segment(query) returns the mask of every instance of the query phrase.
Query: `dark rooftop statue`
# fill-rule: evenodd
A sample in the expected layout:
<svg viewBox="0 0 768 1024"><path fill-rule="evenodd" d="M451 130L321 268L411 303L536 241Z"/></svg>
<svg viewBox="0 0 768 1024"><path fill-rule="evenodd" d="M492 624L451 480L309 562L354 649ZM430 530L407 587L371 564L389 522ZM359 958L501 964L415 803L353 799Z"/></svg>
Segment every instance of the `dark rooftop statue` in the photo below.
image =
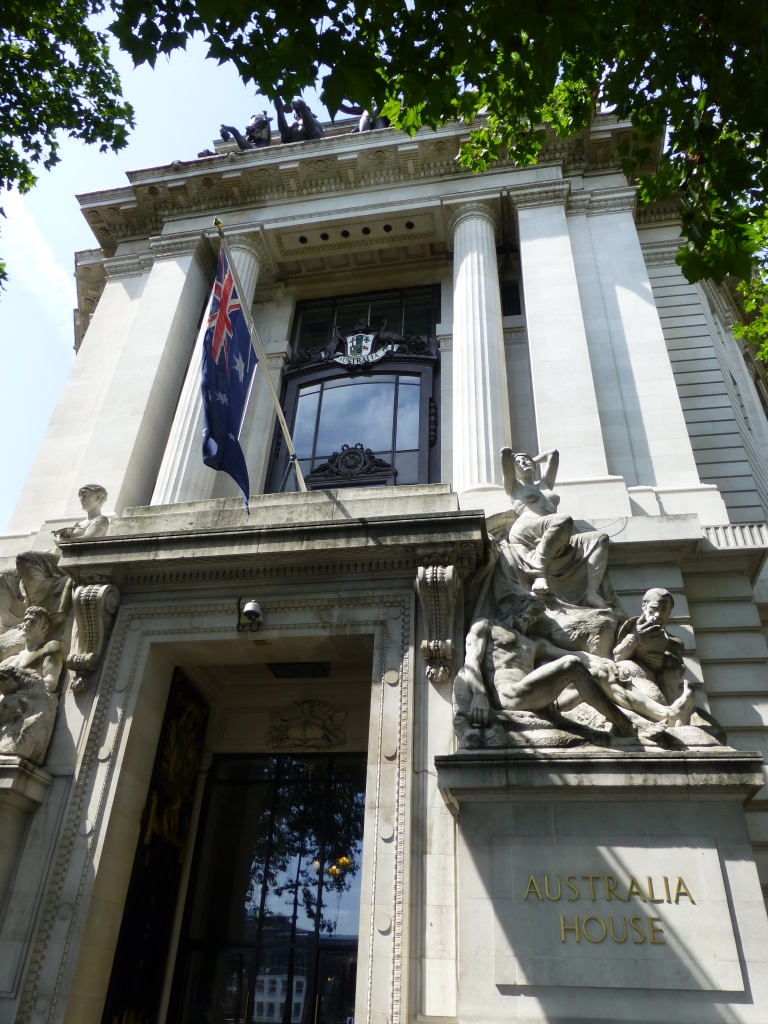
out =
<svg viewBox="0 0 768 1024"><path fill-rule="evenodd" d="M285 104L278 98L276 105L277 123L282 143L288 143L319 139L324 136L324 131L319 121L312 112L304 100L299 96L294 96L289 104ZM292 109L294 113L294 120L289 124L284 115Z"/></svg>
<svg viewBox="0 0 768 1024"><path fill-rule="evenodd" d="M241 151L270 145L271 139L271 124L272 118L267 116L267 112L263 111L261 115L253 114L243 135L236 127L221 124L221 137L224 141L228 141L233 136Z"/></svg>

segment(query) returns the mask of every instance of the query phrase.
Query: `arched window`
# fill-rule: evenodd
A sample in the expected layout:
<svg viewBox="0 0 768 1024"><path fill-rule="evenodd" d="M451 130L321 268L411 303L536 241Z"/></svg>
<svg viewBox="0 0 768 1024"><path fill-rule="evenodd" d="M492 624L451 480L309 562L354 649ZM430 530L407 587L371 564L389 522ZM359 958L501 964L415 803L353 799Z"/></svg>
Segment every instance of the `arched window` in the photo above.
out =
<svg viewBox="0 0 768 1024"><path fill-rule="evenodd" d="M312 324L312 339L322 339L316 314L320 313L318 302L297 308L293 358L284 372L284 410L303 474L310 489L356 486L417 484L439 479L436 374L439 361L436 340L428 335L403 334L390 328L388 320L378 329L367 320L345 325L337 320L346 310L373 319L371 312L387 303L398 324L418 309L421 325L434 324L435 308L426 306L427 299L435 294L433 289L416 289L404 292L342 300L330 300L324 304L325 332L332 331L320 347L309 348L305 345L307 324ZM277 436L269 489L274 492L295 490L297 486L282 438Z"/></svg>

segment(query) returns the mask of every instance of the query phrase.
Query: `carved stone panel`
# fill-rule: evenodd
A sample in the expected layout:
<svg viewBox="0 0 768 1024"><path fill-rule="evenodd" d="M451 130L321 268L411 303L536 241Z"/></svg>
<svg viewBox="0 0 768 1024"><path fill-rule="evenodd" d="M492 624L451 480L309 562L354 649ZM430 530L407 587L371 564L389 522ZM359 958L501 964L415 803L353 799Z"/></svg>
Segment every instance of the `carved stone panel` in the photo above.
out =
<svg viewBox="0 0 768 1024"><path fill-rule="evenodd" d="M271 712L268 733L268 741L273 748L281 750L331 750L343 746L346 740L344 725L347 715L347 711L335 708L325 701L304 700L291 703L285 708Z"/></svg>

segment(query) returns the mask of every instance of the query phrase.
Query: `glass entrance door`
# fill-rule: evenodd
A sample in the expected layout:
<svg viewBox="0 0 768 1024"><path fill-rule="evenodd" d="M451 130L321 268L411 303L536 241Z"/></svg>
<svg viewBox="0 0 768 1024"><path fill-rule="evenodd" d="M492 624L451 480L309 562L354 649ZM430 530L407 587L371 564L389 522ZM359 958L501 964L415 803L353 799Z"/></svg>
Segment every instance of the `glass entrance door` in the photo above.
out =
<svg viewBox="0 0 768 1024"><path fill-rule="evenodd" d="M200 827L169 1016L177 1024L350 1024L354 1014L366 756L347 755L219 757L213 765Z"/></svg>

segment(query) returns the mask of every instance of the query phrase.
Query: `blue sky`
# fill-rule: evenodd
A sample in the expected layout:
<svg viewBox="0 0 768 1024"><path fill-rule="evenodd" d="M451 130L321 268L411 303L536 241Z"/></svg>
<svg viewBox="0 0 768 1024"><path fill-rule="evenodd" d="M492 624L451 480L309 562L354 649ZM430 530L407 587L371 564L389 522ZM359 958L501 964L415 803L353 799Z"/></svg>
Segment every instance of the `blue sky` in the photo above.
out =
<svg viewBox="0 0 768 1024"><path fill-rule="evenodd" d="M125 171L194 158L200 149L211 148L222 122L244 127L253 113L272 106L239 79L233 67L205 59L206 46L200 39L191 41L187 50L159 60L154 71L146 66L134 69L129 57L117 51L113 58L121 75L124 95L135 107L136 127L126 148L116 155L68 138L62 139L60 163L50 172L41 171L36 187L24 197L0 192L7 220L0 219L0 250L6 260L10 280L0 298L0 362L3 384L0 411L0 435L5 440L0 489L0 532L4 531L50 418L63 383L73 363L74 252L97 246L74 195L126 184ZM321 119L328 117L312 95L304 94Z"/></svg>

